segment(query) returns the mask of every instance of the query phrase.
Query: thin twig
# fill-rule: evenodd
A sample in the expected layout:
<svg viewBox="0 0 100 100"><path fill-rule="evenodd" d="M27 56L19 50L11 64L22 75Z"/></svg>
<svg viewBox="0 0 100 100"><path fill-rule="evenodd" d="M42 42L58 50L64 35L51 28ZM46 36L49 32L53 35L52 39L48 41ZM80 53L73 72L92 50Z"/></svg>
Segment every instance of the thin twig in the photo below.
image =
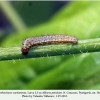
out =
<svg viewBox="0 0 100 100"><path fill-rule="evenodd" d="M50 45L46 44L48 45L35 46L30 49L27 55L23 55L21 52L21 47L14 47L4 48L0 48L0 60L5 60L20 59L32 58L43 57L47 57L47 55L50 56L56 56L66 54L64 55L72 54L87 53L92 52L96 52L100 51L100 38L98 38L94 39L80 40L79 39L78 44L74 45L70 44L65 43L67 44L52 44Z"/></svg>

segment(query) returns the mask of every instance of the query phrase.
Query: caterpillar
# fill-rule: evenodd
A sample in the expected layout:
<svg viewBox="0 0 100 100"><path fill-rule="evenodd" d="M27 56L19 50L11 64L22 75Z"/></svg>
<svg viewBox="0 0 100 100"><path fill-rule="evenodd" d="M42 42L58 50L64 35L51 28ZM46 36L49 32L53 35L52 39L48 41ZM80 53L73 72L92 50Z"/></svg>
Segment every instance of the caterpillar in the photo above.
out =
<svg viewBox="0 0 100 100"><path fill-rule="evenodd" d="M46 35L42 36L32 37L25 39L22 43L21 51L23 55L24 53L24 55L28 54L28 50L33 46L40 45L51 44L64 43L68 43L77 44L78 42L78 40L73 36L63 35L60 34L56 35Z"/></svg>

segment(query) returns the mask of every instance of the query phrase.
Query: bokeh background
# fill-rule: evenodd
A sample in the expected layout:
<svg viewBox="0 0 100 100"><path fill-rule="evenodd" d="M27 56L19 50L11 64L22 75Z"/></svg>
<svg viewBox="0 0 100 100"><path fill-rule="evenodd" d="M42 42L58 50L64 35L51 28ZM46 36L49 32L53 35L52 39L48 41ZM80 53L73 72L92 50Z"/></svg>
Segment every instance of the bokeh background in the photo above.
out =
<svg viewBox="0 0 100 100"><path fill-rule="evenodd" d="M48 34L64 34L73 35L79 39L79 40L83 39L96 38L100 37L100 2L94 1L80 1L75 2L63 1L36 1L7 1L0 1L0 46L3 47L21 46L23 39L33 36L38 36ZM21 59L15 60L15 59L4 61L0 61L0 89L100 89L100 53L95 52L97 53L89 53L83 54L85 53L74 55L64 55L62 52L62 56L49 57L45 57L26 59Z"/></svg>

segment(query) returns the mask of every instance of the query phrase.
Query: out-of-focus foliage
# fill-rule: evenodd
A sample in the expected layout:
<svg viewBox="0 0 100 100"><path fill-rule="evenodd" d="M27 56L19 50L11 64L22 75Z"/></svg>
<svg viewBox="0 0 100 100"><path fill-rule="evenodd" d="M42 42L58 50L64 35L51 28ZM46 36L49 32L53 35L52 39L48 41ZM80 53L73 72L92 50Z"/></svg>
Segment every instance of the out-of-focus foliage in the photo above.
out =
<svg viewBox="0 0 100 100"><path fill-rule="evenodd" d="M53 14L57 7L56 3L58 3L58 5L61 3L62 5L62 2L57 2L53 1L55 2L47 2L43 1L45 2L41 1L37 2L38 1L31 2L33 1L23 1L25 2L21 1L22 2L15 1L17 2L13 2L13 4L15 8L16 10L17 8L17 11L22 17L25 22L28 26L36 25L41 23L45 21L49 18L51 18L49 17Z"/></svg>
<svg viewBox="0 0 100 100"><path fill-rule="evenodd" d="M100 74L100 65L99 60L100 62L99 55L100 53L90 53L88 54L72 55L66 56L62 54L62 56L56 57L48 57L44 58L44 57L33 59L20 60L4 61L0 62L0 89L100 89L100 82L99 78ZM21 33L18 33L8 37L2 45L3 47L8 46L21 45L22 40L27 37L39 35L44 34L56 34L61 33L71 35L73 35L79 39L81 39L96 38L100 36L99 31L100 33L100 27L99 29L100 23L100 17L99 19L100 13L100 2L72 2L67 6L65 6L56 13L49 21L38 26L33 27L20 34Z"/></svg>

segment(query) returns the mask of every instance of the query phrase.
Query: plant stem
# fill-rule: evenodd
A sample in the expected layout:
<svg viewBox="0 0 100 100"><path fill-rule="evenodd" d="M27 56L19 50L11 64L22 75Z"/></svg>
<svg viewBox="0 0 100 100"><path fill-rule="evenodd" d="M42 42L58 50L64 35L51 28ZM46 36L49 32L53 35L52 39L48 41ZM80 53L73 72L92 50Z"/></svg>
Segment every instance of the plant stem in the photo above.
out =
<svg viewBox="0 0 100 100"><path fill-rule="evenodd" d="M12 25L12 27L13 25L15 29L20 32L21 31L25 30L26 28L27 30L27 27L21 17L14 8L10 1L6 1L6 0L5 1L1 0L0 2L0 6L3 12L6 16Z"/></svg>
<svg viewBox="0 0 100 100"><path fill-rule="evenodd" d="M21 52L21 47L16 47L4 48L0 48L0 60L8 60L19 59L34 58L41 57L56 56L61 55L76 54L83 53L96 52L100 51L100 38L97 38L95 39L80 40L79 39L78 44L74 45L72 44L66 44L68 43L62 44L55 44L47 45L49 44L45 45L35 46L31 48L30 49L27 55L23 55Z"/></svg>

